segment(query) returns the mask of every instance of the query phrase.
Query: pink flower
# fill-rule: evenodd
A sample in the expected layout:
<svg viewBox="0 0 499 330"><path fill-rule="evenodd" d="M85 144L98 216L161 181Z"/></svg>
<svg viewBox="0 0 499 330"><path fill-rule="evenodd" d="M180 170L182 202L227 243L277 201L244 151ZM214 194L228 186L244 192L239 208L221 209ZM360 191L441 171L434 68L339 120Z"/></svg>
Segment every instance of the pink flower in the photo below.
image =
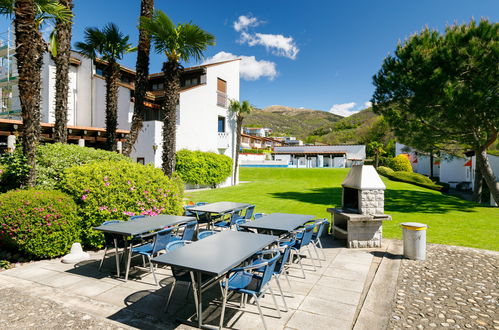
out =
<svg viewBox="0 0 499 330"><path fill-rule="evenodd" d="M47 226L51 226L52 224L51 223L47 223Z"/></svg>
<svg viewBox="0 0 499 330"><path fill-rule="evenodd" d="M128 185L131 185L131 181L129 179L127 182Z"/></svg>
<svg viewBox="0 0 499 330"><path fill-rule="evenodd" d="M87 195L82 195L81 199L84 200L86 200L87 199Z"/></svg>
<svg viewBox="0 0 499 330"><path fill-rule="evenodd" d="M106 175L103 179L104 181L108 181L109 179Z"/></svg>
<svg viewBox="0 0 499 330"><path fill-rule="evenodd" d="M135 187L130 187L130 191L134 191L135 189Z"/></svg>
<svg viewBox="0 0 499 330"><path fill-rule="evenodd" d="M149 193L146 189L144 192L144 194L148 194Z"/></svg>
<svg viewBox="0 0 499 330"><path fill-rule="evenodd" d="M109 186L111 184L109 182L105 182L105 186Z"/></svg>

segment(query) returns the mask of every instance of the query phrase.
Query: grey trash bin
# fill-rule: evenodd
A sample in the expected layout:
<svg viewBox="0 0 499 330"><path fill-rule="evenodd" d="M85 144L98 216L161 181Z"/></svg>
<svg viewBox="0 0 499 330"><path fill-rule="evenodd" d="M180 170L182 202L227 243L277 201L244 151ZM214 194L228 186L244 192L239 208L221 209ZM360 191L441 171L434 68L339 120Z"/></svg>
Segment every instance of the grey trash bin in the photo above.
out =
<svg viewBox="0 0 499 330"><path fill-rule="evenodd" d="M425 260L426 254L426 230L428 226L424 224L412 222L408 222L400 224L403 229L403 244L404 256L409 259L416 260Z"/></svg>

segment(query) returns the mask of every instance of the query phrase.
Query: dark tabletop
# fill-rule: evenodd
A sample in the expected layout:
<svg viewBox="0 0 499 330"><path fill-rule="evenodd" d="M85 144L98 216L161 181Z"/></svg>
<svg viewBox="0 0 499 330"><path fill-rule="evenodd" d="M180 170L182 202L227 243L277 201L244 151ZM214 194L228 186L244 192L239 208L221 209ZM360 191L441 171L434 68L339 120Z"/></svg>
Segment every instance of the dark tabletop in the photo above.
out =
<svg viewBox="0 0 499 330"><path fill-rule="evenodd" d="M234 268L257 252L263 249L277 240L277 236L266 235L228 230L210 236L154 258L152 261L161 264L178 267L217 276L221 275Z"/></svg>
<svg viewBox="0 0 499 330"><path fill-rule="evenodd" d="M119 223L116 223L94 227L95 230L111 233L129 236L133 236L161 229L165 227L172 226L188 222L197 219L194 217L166 215L158 215L156 216L149 216L131 221L127 221Z"/></svg>
<svg viewBox="0 0 499 330"><path fill-rule="evenodd" d="M312 215L293 214L279 213L272 213L272 214L264 216L253 221L246 222L245 224L240 225L240 227L261 230L269 230L283 232L289 232L295 230L316 217Z"/></svg>
<svg viewBox="0 0 499 330"><path fill-rule="evenodd" d="M237 210L244 209L252 205L246 203L226 202L215 202L217 203L212 203L204 205L198 206L193 207L188 209L188 211L193 212L204 212L217 214L221 214L231 212Z"/></svg>

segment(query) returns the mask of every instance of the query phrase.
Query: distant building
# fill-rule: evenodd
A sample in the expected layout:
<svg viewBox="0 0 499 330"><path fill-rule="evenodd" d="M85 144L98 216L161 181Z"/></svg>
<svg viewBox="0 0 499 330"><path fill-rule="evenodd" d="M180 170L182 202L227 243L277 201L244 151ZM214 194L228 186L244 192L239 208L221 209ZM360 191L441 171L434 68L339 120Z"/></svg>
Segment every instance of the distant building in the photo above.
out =
<svg viewBox="0 0 499 330"><path fill-rule="evenodd" d="M244 134L260 137L267 137L272 133L272 129L268 128L266 128L244 127L243 130Z"/></svg>
<svg viewBox="0 0 499 330"><path fill-rule="evenodd" d="M279 147L275 147L273 153L273 157L275 161L279 161L283 163L287 163L288 167L305 168L324 168L337 168L350 167L355 164L362 164L366 157L366 150L365 145L337 145L333 146L297 146L293 147L287 146Z"/></svg>
<svg viewBox="0 0 499 330"><path fill-rule="evenodd" d="M241 136L241 148L246 149L272 149L275 147L280 146L283 144L281 142L276 140L272 138L263 137L250 135L242 133Z"/></svg>
<svg viewBox="0 0 499 330"><path fill-rule="evenodd" d="M282 142L284 144L282 145L293 146L301 146L304 144L302 140L295 139L297 138L295 137L289 136L287 137L273 137L274 139Z"/></svg>

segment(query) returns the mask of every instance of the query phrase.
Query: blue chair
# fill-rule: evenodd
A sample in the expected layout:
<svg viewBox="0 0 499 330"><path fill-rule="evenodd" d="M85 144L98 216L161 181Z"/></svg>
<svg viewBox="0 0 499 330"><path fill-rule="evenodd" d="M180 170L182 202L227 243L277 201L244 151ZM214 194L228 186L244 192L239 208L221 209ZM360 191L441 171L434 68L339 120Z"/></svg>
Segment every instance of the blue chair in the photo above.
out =
<svg viewBox="0 0 499 330"><path fill-rule="evenodd" d="M253 214L255 209L255 205L252 205L247 208L245 213L244 218L245 219L249 220L252 219Z"/></svg>
<svg viewBox="0 0 499 330"><path fill-rule="evenodd" d="M247 220L244 218L240 218L235 221L235 224L237 231L247 231L247 230L239 226L241 225L245 223L246 223Z"/></svg>
<svg viewBox="0 0 499 330"><path fill-rule="evenodd" d="M138 215L134 216L131 216L129 219L129 221L131 221L144 218L147 216L145 215Z"/></svg>
<svg viewBox="0 0 499 330"><path fill-rule="evenodd" d="M314 232L316 226L314 222L313 224L308 225L303 229L298 232L295 237L296 241L294 245L290 246L297 256L297 261L299 264L303 274L303 278L306 278L302 262L302 256L300 252L303 248L307 248L307 251L311 260L315 272L316 268L309 246L314 243L312 243L312 236Z"/></svg>
<svg viewBox="0 0 499 330"><path fill-rule="evenodd" d="M265 329L267 328L260 304L259 299L268 291L271 293L279 318L281 317L280 309L277 303L276 298L269 284L270 280L272 279L276 264L282 254L278 251L274 250L259 252L259 261L255 262L249 266L245 266L232 269L227 275L223 283L221 284L223 289L223 297L222 310L220 320L220 328L222 328L223 324L226 305L228 297L228 291L231 291L254 297ZM264 258L270 256L269 259Z"/></svg>
<svg viewBox="0 0 499 330"><path fill-rule="evenodd" d="M109 233L104 232L104 248L105 246L104 254L101 260L98 270L100 271L107 254L108 249L115 249L116 257L116 263L118 274L119 272L119 248L125 248L125 242L122 236L116 235ZM102 223L101 225L106 225L124 222L120 220L110 220Z"/></svg>
<svg viewBox="0 0 499 330"><path fill-rule="evenodd" d="M182 269L175 267L171 267L173 276L173 282L170 289L164 309L164 313L168 311L169 306L173 292L178 281L179 282L188 283L188 288L186 298L187 300L192 284L192 280L190 272L188 270ZM191 243L190 241L182 240L171 242L166 245L165 249L167 253ZM194 300L196 307L197 312L198 305L197 296L195 291L193 291L194 295Z"/></svg>
<svg viewBox="0 0 499 330"><path fill-rule="evenodd" d="M322 260L326 261L326 257L324 253L322 244L320 239L326 227L326 225L330 222L326 219L323 219L316 222L316 227L317 229L312 236L312 242L317 255L318 259L321 260L318 253L317 247L320 248L323 258Z"/></svg>
<svg viewBox="0 0 499 330"><path fill-rule="evenodd" d="M194 207L196 205L186 205L182 208L184 208L184 214L182 215L187 216L195 216L195 213L189 211L189 209Z"/></svg>
<svg viewBox="0 0 499 330"><path fill-rule="evenodd" d="M238 219L242 219L240 215L236 213L232 213L231 215L230 213L230 217L228 220L224 220L216 223L215 222L214 227L221 229L231 229L235 224Z"/></svg>
<svg viewBox="0 0 499 330"><path fill-rule="evenodd" d="M265 213L255 213L253 217L255 220L262 217L266 215Z"/></svg>
<svg viewBox="0 0 499 330"><path fill-rule="evenodd" d="M147 257L148 259L150 271L153 275L156 285L159 285L154 271L154 267L152 263L151 264L151 259L157 255L159 251L165 250L166 245L171 241L172 237L172 232L174 228L170 228L164 229L149 235L153 237L153 243L148 243L132 248L131 253L135 253L144 257Z"/></svg>
<svg viewBox="0 0 499 330"><path fill-rule="evenodd" d="M197 235L197 239L200 240L205 238L214 234L216 234L216 231L208 230L200 232Z"/></svg>
<svg viewBox="0 0 499 330"><path fill-rule="evenodd" d="M181 240L188 241L192 241L195 233L196 232L197 220L193 220L181 226L182 230L183 228L182 236L174 236L173 235L172 240L176 241Z"/></svg>

